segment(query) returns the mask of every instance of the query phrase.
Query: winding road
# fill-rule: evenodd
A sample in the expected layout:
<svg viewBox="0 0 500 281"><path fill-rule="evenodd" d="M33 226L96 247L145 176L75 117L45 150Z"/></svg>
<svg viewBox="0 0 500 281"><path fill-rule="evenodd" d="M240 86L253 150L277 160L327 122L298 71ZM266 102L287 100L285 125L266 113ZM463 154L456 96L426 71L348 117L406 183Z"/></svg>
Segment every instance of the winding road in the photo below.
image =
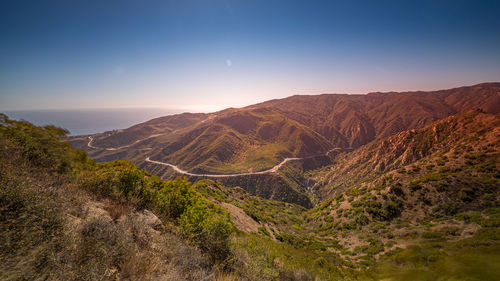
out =
<svg viewBox="0 0 500 281"><path fill-rule="evenodd" d="M271 168L266 170L256 172L252 172L229 174L205 174L193 173L183 170L177 166L173 164L159 161L151 160L150 157L145 158L145 161L148 162L160 165L167 166L171 168L178 173L189 176L209 177L220 178L242 176L251 175L255 175L273 173L277 173L280 168L287 162L292 161L307 159L323 156L328 156L332 152L338 150L349 150L353 148L333 148L326 152L325 153L301 158L297 157L291 158L286 158L278 164ZM90 135L89 138L88 147L96 149L112 150L116 150L124 148L129 147L143 140L143 139L137 141L129 145L119 147L115 148L104 148L96 147L92 145L93 138ZM153 135L145 139L150 138L157 136Z"/></svg>

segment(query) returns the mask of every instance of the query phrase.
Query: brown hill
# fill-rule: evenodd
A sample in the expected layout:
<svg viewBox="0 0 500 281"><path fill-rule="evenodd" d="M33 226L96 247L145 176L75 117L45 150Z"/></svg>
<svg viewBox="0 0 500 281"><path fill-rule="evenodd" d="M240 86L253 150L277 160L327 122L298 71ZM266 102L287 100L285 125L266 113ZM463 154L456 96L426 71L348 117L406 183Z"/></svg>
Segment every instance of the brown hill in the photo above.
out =
<svg viewBox="0 0 500 281"><path fill-rule="evenodd" d="M327 198L349 189L367 185L375 185L379 177L386 176L388 172L393 171L390 178L404 178L409 183L408 176L412 180L421 176L426 177L426 174L443 173L435 177L441 177L445 173L452 171L455 175L467 170L470 178L477 177L471 169L477 167L473 165L491 165L491 177L498 177L499 166L500 136L500 115L489 114L478 110L472 110L440 120L422 129L406 131L382 140L376 140L351 153L341 155L335 159L336 163L318 173L316 191L321 194L321 198ZM490 183L497 183L497 179Z"/></svg>
<svg viewBox="0 0 500 281"><path fill-rule="evenodd" d="M272 108L281 112L286 116L310 127L327 138L335 144L340 144L339 137L346 140L351 147L358 147L376 138L383 138L405 130L421 128L432 122L466 110L479 108L489 113L500 113L500 83L485 83L472 86L445 90L426 92L408 92L370 93L366 95L332 95L328 94L313 96L300 95L278 100L273 100L252 106L248 108Z"/></svg>

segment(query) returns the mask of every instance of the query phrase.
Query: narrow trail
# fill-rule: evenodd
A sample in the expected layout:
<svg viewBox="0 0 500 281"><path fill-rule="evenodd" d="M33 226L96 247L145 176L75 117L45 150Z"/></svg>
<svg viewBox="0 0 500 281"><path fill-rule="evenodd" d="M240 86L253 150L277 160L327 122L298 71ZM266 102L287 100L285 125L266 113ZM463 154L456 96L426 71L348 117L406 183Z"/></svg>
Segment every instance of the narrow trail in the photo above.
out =
<svg viewBox="0 0 500 281"><path fill-rule="evenodd" d="M319 154L306 157L301 157L286 158L276 165L269 169L261 171L255 172L238 173L230 174L217 174L193 173L183 170L177 166L173 164L161 161L151 160L150 157L145 158L145 161L151 163L170 167L176 172L187 176L208 177L218 178L233 177L251 175L267 174L272 173L277 173L280 168L285 164L290 161L294 161L324 156L328 156L332 152L338 150L349 150L353 148L333 148L322 154ZM89 138L88 147L96 149L111 150L116 150L124 148L129 147L141 141L157 136L158 135L152 135L150 137L136 141L132 144L115 148L104 148L96 147L92 145L93 138L90 135Z"/></svg>
<svg viewBox="0 0 500 281"><path fill-rule="evenodd" d="M130 144L118 147L112 148L106 148L96 147L92 145L93 140L93 136L89 136L89 141L87 145L88 147L96 149L100 149L104 150L113 151L122 149L130 147L138 143L146 140L152 138L157 137L162 135L164 134L154 134L145 138L137 140Z"/></svg>

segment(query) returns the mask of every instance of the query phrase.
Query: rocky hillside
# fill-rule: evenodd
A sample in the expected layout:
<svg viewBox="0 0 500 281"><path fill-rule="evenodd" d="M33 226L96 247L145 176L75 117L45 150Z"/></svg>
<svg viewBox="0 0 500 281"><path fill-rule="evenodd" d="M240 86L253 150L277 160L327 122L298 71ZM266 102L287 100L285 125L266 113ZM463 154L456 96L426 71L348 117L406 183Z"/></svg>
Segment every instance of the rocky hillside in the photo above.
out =
<svg viewBox="0 0 500 281"><path fill-rule="evenodd" d="M365 254L378 244L379 249L371 254L377 254L389 251L398 247L404 248L409 243L421 242L430 239L457 240L472 236L481 228L481 233L499 238L488 232L490 227L498 227L500 174L500 116L476 111L468 111L434 123L422 129L404 132L383 140L373 142L351 153L339 156L336 164L311 173L318 181L314 191L325 201L309 212L309 221L326 237L330 237L339 231L344 232L345 238L339 239L341 245L350 249L354 256ZM366 249L356 247L367 244Z"/></svg>
<svg viewBox="0 0 500 281"><path fill-rule="evenodd" d="M423 158L442 153L442 159L438 160L427 169L443 166L451 161L475 151L483 156L496 156L499 150L500 128L499 115L491 114L476 110L466 112L443 119L421 129L405 131L384 139L375 141L363 146L351 153L341 155L332 166L323 169L323 173L319 178L317 189L319 193L331 194L374 178L385 173L411 164Z"/></svg>

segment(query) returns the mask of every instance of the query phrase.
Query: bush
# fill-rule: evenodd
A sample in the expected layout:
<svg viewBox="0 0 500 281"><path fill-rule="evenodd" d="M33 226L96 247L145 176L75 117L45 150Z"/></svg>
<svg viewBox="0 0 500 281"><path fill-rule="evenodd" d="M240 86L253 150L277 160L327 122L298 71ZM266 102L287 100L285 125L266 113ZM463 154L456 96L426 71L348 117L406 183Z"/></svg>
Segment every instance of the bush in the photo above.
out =
<svg viewBox="0 0 500 281"><path fill-rule="evenodd" d="M397 183L399 184L396 184L391 187L389 192L394 194L400 197L404 196L405 194L402 188L401 189L401 184Z"/></svg>
<svg viewBox="0 0 500 281"><path fill-rule="evenodd" d="M73 260L76 265L75 274L80 278L98 279L110 272L110 269L118 269L132 253L133 249L131 242L127 238L122 229L118 228L108 217L98 217L84 224L80 232L79 241L73 253Z"/></svg>
<svg viewBox="0 0 500 281"><path fill-rule="evenodd" d="M419 190L423 187L416 181L412 181L411 183L410 181L409 187L410 191L414 192Z"/></svg>
<svg viewBox="0 0 500 281"><path fill-rule="evenodd" d="M460 191L458 193L458 198L463 201L466 202L470 202L474 199L474 195L475 193L473 189L469 187L467 187L460 189Z"/></svg>
<svg viewBox="0 0 500 281"><path fill-rule="evenodd" d="M183 235L196 243L203 251L207 253L213 262L223 261L230 255L229 238L233 231L233 226L228 213L212 204L208 204L199 199L195 204L189 207L179 218L179 223L181 227Z"/></svg>
<svg viewBox="0 0 500 281"><path fill-rule="evenodd" d="M299 237L295 236L291 234L285 233L278 233L280 234L275 234L275 236L278 241L286 243L296 248L300 248L305 247L306 244L305 244L304 240Z"/></svg>
<svg viewBox="0 0 500 281"><path fill-rule="evenodd" d="M476 223L480 223L481 219L481 214L478 212L461 212L463 213L458 213L454 215L454 218L457 220L463 221L467 223L471 223L472 222Z"/></svg>
<svg viewBox="0 0 500 281"><path fill-rule="evenodd" d="M0 136L24 156L32 165L46 169L52 172L61 174L70 171L71 167L71 162L75 156L74 151L70 149L70 145L59 141L59 139L65 136L69 131L53 126L37 127L25 121L16 121L8 119L4 114L0 114Z"/></svg>
<svg viewBox="0 0 500 281"><path fill-rule="evenodd" d="M178 219L181 215L185 213L187 209L194 205L198 199L190 183L185 179L178 178L174 181L169 181L164 183L157 197L156 201L160 208L160 211L169 217L173 219Z"/></svg>
<svg viewBox="0 0 500 281"><path fill-rule="evenodd" d="M378 201L369 201L366 208L366 211L371 215L373 219L382 220L386 220L388 221L393 219L400 215L400 211L401 203L397 203L393 201L385 201L383 204Z"/></svg>
<svg viewBox="0 0 500 281"><path fill-rule="evenodd" d="M371 256L379 253L383 251L384 251L384 244L380 241L376 240L372 240L369 245L364 245L355 247L355 251L357 252L361 252Z"/></svg>
<svg viewBox="0 0 500 281"><path fill-rule="evenodd" d="M314 261L314 263L316 266L323 267L329 263L322 257L320 257L318 258Z"/></svg>
<svg viewBox="0 0 500 281"><path fill-rule="evenodd" d="M359 225L363 226L368 224L369 222L368 216L367 218L364 214L359 215L361 216L356 217L355 222Z"/></svg>
<svg viewBox="0 0 500 281"><path fill-rule="evenodd" d="M258 230L258 232L264 235L269 236L270 236L270 234L268 230L264 227L259 227Z"/></svg>
<svg viewBox="0 0 500 281"><path fill-rule="evenodd" d="M453 203L444 203L441 208L443 211L445 215L454 215L458 212L459 208L459 206L457 204Z"/></svg>

